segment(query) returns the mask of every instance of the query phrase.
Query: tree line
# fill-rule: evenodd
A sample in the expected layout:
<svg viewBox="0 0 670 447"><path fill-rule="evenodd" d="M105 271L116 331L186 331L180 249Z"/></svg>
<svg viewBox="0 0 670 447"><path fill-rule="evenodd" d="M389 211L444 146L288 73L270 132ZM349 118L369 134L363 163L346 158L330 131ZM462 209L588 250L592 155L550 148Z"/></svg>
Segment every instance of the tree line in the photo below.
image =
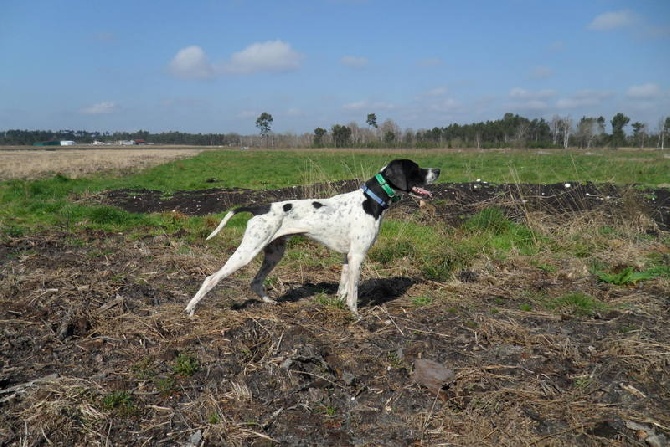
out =
<svg viewBox="0 0 670 447"><path fill-rule="evenodd" d="M42 142L68 140L81 144L106 143L111 144L139 140L155 144L196 145L219 146L226 146L239 145L242 140L242 136L236 133L217 133L197 134L173 131L173 132L152 133L144 130L140 130L136 132L91 132L83 130L76 130L65 129L56 131L48 130L25 130L13 129L0 132L0 145L31 145Z"/></svg>
<svg viewBox="0 0 670 447"><path fill-rule="evenodd" d="M670 131L670 117L660 119L655 129L639 122L630 123L630 118L619 112L607 121L604 117L583 117L577 122L568 116L562 117L557 115L548 121L543 118L530 119L513 113L507 113L500 119L468 124L451 123L445 127L434 127L430 129L402 129L390 118L379 124L375 113L367 114L364 127L355 122L345 124L333 124L330 129L318 127L311 134L272 133L273 116L265 111L255 120L259 135L243 135L236 133L205 133L166 132L154 133L143 130L135 132L90 132L83 130L12 130L0 131L0 145L28 145L48 141L71 140L80 144L140 141L156 144L257 147L280 147L297 148L318 147L355 148L474 148L481 149L504 148L579 148L656 147L664 149L666 137ZM633 132L627 132L629 123Z"/></svg>

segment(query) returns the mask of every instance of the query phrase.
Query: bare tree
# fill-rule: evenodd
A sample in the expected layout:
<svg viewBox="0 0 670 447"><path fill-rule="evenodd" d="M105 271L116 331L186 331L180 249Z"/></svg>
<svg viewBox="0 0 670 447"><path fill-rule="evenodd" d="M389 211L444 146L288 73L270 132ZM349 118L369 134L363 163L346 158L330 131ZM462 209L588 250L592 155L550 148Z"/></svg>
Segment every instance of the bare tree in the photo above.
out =
<svg viewBox="0 0 670 447"><path fill-rule="evenodd" d="M593 146L593 142L600 133L599 128L600 125L597 118L583 116L577 126L576 132L575 136L577 137L579 147L589 149Z"/></svg>
<svg viewBox="0 0 670 447"><path fill-rule="evenodd" d="M362 141L363 134L362 130L358 125L358 124L354 122L350 122L347 127L350 129L351 140L354 145L355 146L361 143Z"/></svg>
<svg viewBox="0 0 670 447"><path fill-rule="evenodd" d="M561 128L561 117L557 115L554 115L551 120L550 122L550 126L552 137L552 141L554 145L558 145L558 140Z"/></svg>
<svg viewBox="0 0 670 447"><path fill-rule="evenodd" d="M567 148L569 143L569 139L572 129L572 120L570 116L562 117L554 115L550 123L550 127L552 135L554 145L559 145L559 138L563 139L561 142L564 148Z"/></svg>
<svg viewBox="0 0 670 447"><path fill-rule="evenodd" d="M562 127L563 137L563 145L564 149L567 149L569 144L569 139L572 129L572 119L569 115L563 119Z"/></svg>
<svg viewBox="0 0 670 447"><path fill-rule="evenodd" d="M398 125L391 119L386 119L379 128L383 137L385 143L389 146L395 145L395 142L399 140L401 131Z"/></svg>
<svg viewBox="0 0 670 447"><path fill-rule="evenodd" d="M664 150L665 137L670 130L670 117L664 117L659 119L658 127L659 131L659 146L661 150Z"/></svg>
<svg viewBox="0 0 670 447"><path fill-rule="evenodd" d="M639 122L632 123L633 131L633 138L638 141L640 149L644 149L646 134L647 125L643 123Z"/></svg>

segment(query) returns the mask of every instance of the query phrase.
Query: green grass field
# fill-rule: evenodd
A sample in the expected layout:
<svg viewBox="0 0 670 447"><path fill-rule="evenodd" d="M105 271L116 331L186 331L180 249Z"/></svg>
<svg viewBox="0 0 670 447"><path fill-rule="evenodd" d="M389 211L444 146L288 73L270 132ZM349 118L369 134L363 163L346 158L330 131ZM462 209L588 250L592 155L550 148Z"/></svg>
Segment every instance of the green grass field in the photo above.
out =
<svg viewBox="0 0 670 447"><path fill-rule="evenodd" d="M433 151L429 150L399 151L362 151L346 150L290 151L286 150L260 151L223 150L205 152L192 158L175 161L134 173L100 174L84 178L72 179L60 174L37 180L11 180L0 183L0 200L3 205L0 215L2 233L14 233L62 223L71 224L84 221L93 226L107 222L129 226L153 224L146 217L124 216L116 212L84 204L85 198L109 189L146 189L159 190L169 194L175 191L220 188L270 189L347 179L366 179L392 158L410 157L422 165L442 168L441 183L470 182L480 179L492 183L536 183L581 182L608 183L647 186L669 185L670 158L658 151L603 151L590 153L570 151Z"/></svg>
<svg viewBox="0 0 670 447"><path fill-rule="evenodd" d="M186 189L205 189L213 186L206 181L213 178L221 181L215 186L261 189L354 178L368 178L392 158L411 158L424 166L442 167L443 172L439 182L470 182L478 179L494 183L550 183L568 181L623 184L657 185L670 183L670 158L657 151L606 151L590 153L566 151L538 152L517 151L511 152L489 151L473 151L453 152L420 150L403 152L332 150L310 151L208 151L190 159L169 163L123 179L120 184L114 182L102 187L137 187L170 191Z"/></svg>

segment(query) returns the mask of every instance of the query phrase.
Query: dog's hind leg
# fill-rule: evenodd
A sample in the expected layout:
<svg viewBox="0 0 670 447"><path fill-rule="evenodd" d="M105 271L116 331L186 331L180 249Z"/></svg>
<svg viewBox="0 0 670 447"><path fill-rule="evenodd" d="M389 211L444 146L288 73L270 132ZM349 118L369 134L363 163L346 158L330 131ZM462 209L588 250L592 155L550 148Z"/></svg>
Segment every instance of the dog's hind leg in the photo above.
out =
<svg viewBox="0 0 670 447"><path fill-rule="evenodd" d="M219 281L229 276L252 261L255 256L267 245L272 241L275 233L281 224L281 222L271 225L272 221L264 220L254 221L254 217L248 223L246 232L240 245L220 270L205 279L195 296L189 302L185 310L188 315L192 316L196 305Z"/></svg>
<svg viewBox="0 0 670 447"><path fill-rule="evenodd" d="M264 258L260 269L251 283L251 289L265 302L275 304L275 301L268 297L267 292L264 286L264 282L269 273L273 270L282 258L285 251L287 238L281 237L267 245L264 249Z"/></svg>

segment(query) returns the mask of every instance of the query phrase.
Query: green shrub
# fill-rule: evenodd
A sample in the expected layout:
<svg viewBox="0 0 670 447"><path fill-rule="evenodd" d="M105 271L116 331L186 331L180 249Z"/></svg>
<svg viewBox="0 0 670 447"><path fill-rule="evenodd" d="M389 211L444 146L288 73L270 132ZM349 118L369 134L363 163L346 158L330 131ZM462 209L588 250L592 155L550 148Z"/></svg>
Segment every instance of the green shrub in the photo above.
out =
<svg viewBox="0 0 670 447"><path fill-rule="evenodd" d="M129 416L135 412L135 405L132 396L129 392L124 390L125 391L114 391L103 397L102 404L104 410L113 411L122 416Z"/></svg>
<svg viewBox="0 0 670 447"><path fill-rule="evenodd" d="M173 366L173 370L175 374L185 376L191 376L195 374L200 368L199 362L194 356L187 354L180 353L176 358Z"/></svg>

